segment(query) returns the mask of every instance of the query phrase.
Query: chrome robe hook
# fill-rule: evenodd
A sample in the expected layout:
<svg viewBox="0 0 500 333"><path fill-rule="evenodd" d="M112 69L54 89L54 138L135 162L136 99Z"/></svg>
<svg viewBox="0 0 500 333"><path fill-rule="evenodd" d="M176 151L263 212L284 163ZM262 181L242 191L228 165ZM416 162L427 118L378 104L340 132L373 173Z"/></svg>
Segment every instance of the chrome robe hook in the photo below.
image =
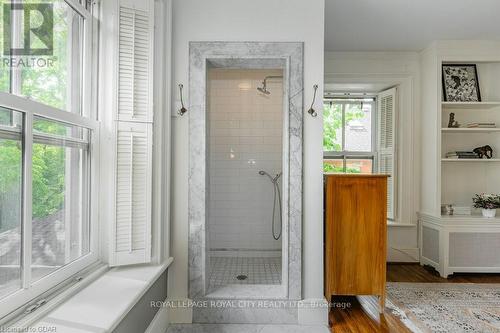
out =
<svg viewBox="0 0 500 333"><path fill-rule="evenodd" d="M183 100L183 84L178 84L180 96L181 105L181 109L179 110L178 111L178 115L183 116L188 110L185 108Z"/></svg>
<svg viewBox="0 0 500 333"><path fill-rule="evenodd" d="M313 101L312 101L310 109L307 112L313 117L317 117L317 113L314 109L313 107L315 102L318 86L316 83L313 87L314 90Z"/></svg>

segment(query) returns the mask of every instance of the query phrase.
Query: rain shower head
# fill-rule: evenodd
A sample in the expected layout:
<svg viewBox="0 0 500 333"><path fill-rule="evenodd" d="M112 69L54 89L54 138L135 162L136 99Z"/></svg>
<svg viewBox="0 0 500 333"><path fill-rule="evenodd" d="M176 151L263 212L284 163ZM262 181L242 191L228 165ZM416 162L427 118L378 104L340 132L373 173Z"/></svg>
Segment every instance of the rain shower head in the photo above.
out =
<svg viewBox="0 0 500 333"><path fill-rule="evenodd" d="M268 95L271 93L264 87L258 87L257 90L262 93Z"/></svg>
<svg viewBox="0 0 500 333"><path fill-rule="evenodd" d="M257 90L262 93L266 95L270 95L272 93L268 90L267 89L267 80L270 79L281 79L284 77L282 76L266 76L262 82L262 87L258 87Z"/></svg>
<svg viewBox="0 0 500 333"><path fill-rule="evenodd" d="M271 92L267 90L267 86L266 81L265 79L262 83L262 87L258 87L257 90L262 93L266 95L269 95L270 93Z"/></svg>

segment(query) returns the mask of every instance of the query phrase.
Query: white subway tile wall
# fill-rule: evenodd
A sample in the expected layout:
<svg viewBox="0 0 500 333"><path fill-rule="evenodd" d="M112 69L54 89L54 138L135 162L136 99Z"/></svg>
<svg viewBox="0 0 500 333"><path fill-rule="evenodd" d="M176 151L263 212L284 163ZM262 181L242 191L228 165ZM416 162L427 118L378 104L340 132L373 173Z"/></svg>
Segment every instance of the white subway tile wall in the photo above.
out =
<svg viewBox="0 0 500 333"><path fill-rule="evenodd" d="M264 170L273 176L282 171L283 105L283 87L281 79L270 79L267 86L271 94L265 95L256 90L261 85L264 77L271 75L282 75L282 70L245 70L209 69L208 125L209 145L208 150L209 194L208 198L209 204L209 248L213 251L225 250L236 256L252 250L268 250L281 255L281 239L277 241L272 238L271 222L273 207L273 187L268 177L259 175L259 170ZM279 231L279 216L276 212L276 227Z"/></svg>

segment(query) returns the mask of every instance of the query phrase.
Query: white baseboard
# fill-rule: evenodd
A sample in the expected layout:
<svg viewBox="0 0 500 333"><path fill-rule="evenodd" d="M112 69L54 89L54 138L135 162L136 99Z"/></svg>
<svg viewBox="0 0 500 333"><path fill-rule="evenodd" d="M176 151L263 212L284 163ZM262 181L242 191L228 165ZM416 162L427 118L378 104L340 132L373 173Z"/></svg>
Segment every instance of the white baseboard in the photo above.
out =
<svg viewBox="0 0 500 333"><path fill-rule="evenodd" d="M418 263L419 261L419 249L417 248L400 248L390 247L388 248L387 257L387 262L413 262Z"/></svg>
<svg viewBox="0 0 500 333"><path fill-rule="evenodd" d="M172 306L167 307L168 313L168 324L188 324L192 323L193 317L193 307L185 305L190 303L190 299L167 299L167 302Z"/></svg>
<svg viewBox="0 0 500 333"><path fill-rule="evenodd" d="M162 308L159 308L155 316L146 330L145 333L165 333L168 327L169 321L169 315L168 308L164 307L160 307Z"/></svg>
<svg viewBox="0 0 500 333"><path fill-rule="evenodd" d="M328 326L328 319L329 305L326 299L306 299L299 302L298 307L298 323L301 325L309 325Z"/></svg>

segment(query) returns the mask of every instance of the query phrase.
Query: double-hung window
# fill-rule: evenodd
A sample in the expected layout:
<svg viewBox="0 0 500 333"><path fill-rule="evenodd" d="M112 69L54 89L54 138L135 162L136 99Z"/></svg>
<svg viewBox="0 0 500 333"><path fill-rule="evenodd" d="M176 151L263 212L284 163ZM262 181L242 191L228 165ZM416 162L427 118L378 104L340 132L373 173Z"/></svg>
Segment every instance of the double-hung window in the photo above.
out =
<svg viewBox="0 0 500 333"><path fill-rule="evenodd" d="M96 217L91 215L97 211L95 191L98 126L93 108L91 87L93 78L92 42L94 29L91 8L87 3L74 0L46 0L42 2L23 0L12 2L0 0L0 37L2 49L0 75L0 319L12 312L36 301L40 295L97 261Z"/></svg>
<svg viewBox="0 0 500 333"><path fill-rule="evenodd" d="M371 173L376 172L389 175L387 197L387 212L389 220L397 220L397 185L396 132L398 101L396 87L388 90L380 92L376 96L370 97L363 95L359 97L347 94L343 95L328 95L324 100L324 137L323 141L324 155L323 172L344 173Z"/></svg>
<svg viewBox="0 0 500 333"><path fill-rule="evenodd" d="M324 137L323 141L324 155L324 172L330 172L357 173L371 173L374 171L376 155L376 135L375 98L361 97L363 98L326 98L324 101Z"/></svg>

